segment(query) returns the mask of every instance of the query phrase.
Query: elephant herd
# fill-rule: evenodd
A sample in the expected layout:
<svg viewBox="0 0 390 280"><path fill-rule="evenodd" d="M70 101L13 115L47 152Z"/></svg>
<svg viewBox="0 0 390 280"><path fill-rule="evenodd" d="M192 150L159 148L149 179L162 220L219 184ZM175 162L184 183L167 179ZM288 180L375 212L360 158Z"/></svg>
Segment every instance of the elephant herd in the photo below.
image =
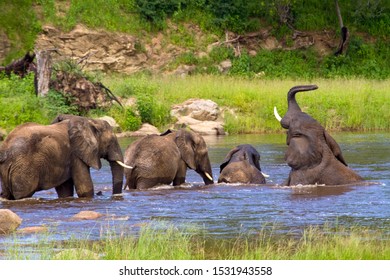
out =
<svg viewBox="0 0 390 280"><path fill-rule="evenodd" d="M125 189L147 189L160 184L168 184L179 185L185 182L187 168L195 170L202 178L206 185L214 184L211 166L205 141L200 135L185 129L175 131L169 130L159 135L149 135L139 139L129 145L123 155L115 134L109 124L105 121L70 115L60 115L48 126L32 123L25 123L15 128L0 146L0 164L1 198L13 200L31 197L35 192L55 188L59 198L72 197L75 189L78 197L93 197L95 191L89 168L100 169L102 158L109 162L112 176L112 194L120 194ZM274 108L275 116L287 131L287 148L285 159L291 170L285 185L310 184L340 185L362 181L361 177L348 167L338 144L316 120L301 110L295 99L296 92L318 89L316 85L305 85L291 88L287 95L288 111L282 119ZM253 146L246 144L235 146L227 155L220 166L219 183L265 184L267 179L260 166L260 155Z"/></svg>

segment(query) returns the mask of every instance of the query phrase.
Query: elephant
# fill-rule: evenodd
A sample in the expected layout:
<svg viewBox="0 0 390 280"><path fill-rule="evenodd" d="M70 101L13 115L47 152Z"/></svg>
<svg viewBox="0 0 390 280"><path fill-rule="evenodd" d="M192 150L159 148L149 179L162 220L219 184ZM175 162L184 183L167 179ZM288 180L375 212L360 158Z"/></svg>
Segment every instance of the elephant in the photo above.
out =
<svg viewBox="0 0 390 280"><path fill-rule="evenodd" d="M106 159L110 163L113 185L113 194L121 194L123 185L123 167L132 168L123 164L123 154L116 137L111 127L106 121L77 116L63 114L56 117L50 125L43 125L35 123L25 123L15 128L7 137L0 148L0 175L2 191L1 196L6 199L13 200L32 197L35 192L55 188L58 198L73 197L75 188L78 197L93 197L95 192L90 174L90 167L100 169L102 165L100 158Z"/></svg>
<svg viewBox="0 0 390 280"><path fill-rule="evenodd" d="M363 181L362 177L349 168L342 154L341 148L337 143L317 120L302 111L296 101L295 96L297 92L316 90L318 85L299 85L291 88L287 95L288 108L287 112L282 119L279 115L275 106L274 113L283 128L287 130L287 138L286 142L288 146L285 156L285 160L291 169L285 185L295 185L299 184L308 185L316 184L333 185L342 185L356 182Z"/></svg>
<svg viewBox="0 0 390 280"><path fill-rule="evenodd" d="M125 176L126 182L124 188L144 190L163 184L176 186L185 183L187 168L195 170L202 178L206 185L213 184L212 170L208 154L208 150L203 137L196 133L183 128L177 131L167 130L165 133L159 134L148 135L132 143L126 148L124 158L125 164L133 167L133 169L125 169Z"/></svg>
<svg viewBox="0 0 390 280"><path fill-rule="evenodd" d="M243 144L235 147L231 150L229 152L220 166L220 175L218 179L218 183L234 183L257 184L265 184L266 180L264 175L261 171L260 165L259 163L260 159L260 155L256 149L252 145L248 144Z"/></svg>

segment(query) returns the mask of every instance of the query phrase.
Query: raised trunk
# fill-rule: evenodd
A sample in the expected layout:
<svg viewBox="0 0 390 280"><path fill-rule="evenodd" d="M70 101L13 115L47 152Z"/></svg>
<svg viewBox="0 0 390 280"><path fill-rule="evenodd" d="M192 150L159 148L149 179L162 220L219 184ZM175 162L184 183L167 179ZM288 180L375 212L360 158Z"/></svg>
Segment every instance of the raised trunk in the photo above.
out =
<svg viewBox="0 0 390 280"><path fill-rule="evenodd" d="M301 111L300 107L299 106L296 101L295 97L296 93L304 91L309 91L318 89L318 86L314 85L303 85L301 86L296 86L290 89L287 96L288 106L288 110L291 111L289 110L297 111L295 110Z"/></svg>
<svg viewBox="0 0 390 280"><path fill-rule="evenodd" d="M301 108L299 106L296 101L295 97L296 93L304 91L309 91L314 90L318 88L318 86L314 85L299 85L301 86L296 86L291 88L288 93L287 96L288 106L288 110L287 112L280 122L281 122L281 126L286 129L288 129L289 128L292 117L297 113L302 112Z"/></svg>

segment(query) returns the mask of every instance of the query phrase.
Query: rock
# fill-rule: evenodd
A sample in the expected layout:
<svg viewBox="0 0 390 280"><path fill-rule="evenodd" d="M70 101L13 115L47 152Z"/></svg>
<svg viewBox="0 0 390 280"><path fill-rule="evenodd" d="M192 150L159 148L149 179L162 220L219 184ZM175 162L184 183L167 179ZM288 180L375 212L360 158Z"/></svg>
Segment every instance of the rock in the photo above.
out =
<svg viewBox="0 0 390 280"><path fill-rule="evenodd" d="M174 72L174 74L178 76L183 77L187 76L191 74L196 70L196 66L194 65L180 65Z"/></svg>
<svg viewBox="0 0 390 280"><path fill-rule="evenodd" d="M219 71L222 73L226 73L231 69L232 65L232 64L231 60L227 59L229 60L222 61L218 66Z"/></svg>
<svg viewBox="0 0 390 280"><path fill-rule="evenodd" d="M147 123L144 123L139 130L135 131L129 131L117 134L117 137L142 137L147 135L156 134L160 134L159 130L154 126Z"/></svg>
<svg viewBox="0 0 390 280"><path fill-rule="evenodd" d="M36 50L51 49L57 49L62 56L68 56L77 60L85 58L83 61L85 69L92 70L111 71L129 73L133 73L143 67L145 63L145 58L139 56L135 46L139 43L137 38L128 34L116 32L109 32L102 30L96 30L90 29L82 25L77 25L74 29L69 32L65 33L55 27L49 26L43 26L43 31L38 37L36 41ZM58 59L53 52L54 62Z"/></svg>
<svg viewBox="0 0 390 280"><path fill-rule="evenodd" d="M102 214L94 211L80 211L80 212L72 217L72 220L92 220L97 219L103 216Z"/></svg>
<svg viewBox="0 0 390 280"><path fill-rule="evenodd" d="M20 225L22 221L22 219L16 214L10 210L8 209L0 209L0 234L6 234L11 233L17 229Z"/></svg>
<svg viewBox="0 0 390 280"><path fill-rule="evenodd" d="M217 104L211 100L195 99L189 99L181 104L175 105L172 109L170 114L178 120L174 125L174 128L177 129L184 127L188 127L192 130L202 135L222 135L226 134L223 128L223 123L222 118L220 115L220 110Z"/></svg>
<svg viewBox="0 0 390 280"><path fill-rule="evenodd" d="M210 100L200 99L190 99L181 104L174 105L171 111L171 115L174 117L179 118L183 116L188 116L197 120L204 121L216 121L219 115L219 109L218 105L214 102Z"/></svg>
<svg viewBox="0 0 390 280"><path fill-rule="evenodd" d="M46 232L48 231L47 227L41 226L34 226L32 227L28 227L22 228L18 230L17 229L17 233L22 234L28 234L41 233Z"/></svg>

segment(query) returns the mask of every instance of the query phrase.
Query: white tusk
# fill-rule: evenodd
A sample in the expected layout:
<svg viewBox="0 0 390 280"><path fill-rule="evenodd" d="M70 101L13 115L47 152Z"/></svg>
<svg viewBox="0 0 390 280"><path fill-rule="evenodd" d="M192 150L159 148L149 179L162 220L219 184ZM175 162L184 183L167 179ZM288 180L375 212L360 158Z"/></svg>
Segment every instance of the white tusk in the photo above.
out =
<svg viewBox="0 0 390 280"><path fill-rule="evenodd" d="M282 119L281 117L278 113L276 106L274 106L274 114L276 118L280 123Z"/></svg>
<svg viewBox="0 0 390 280"><path fill-rule="evenodd" d="M120 161L116 161L119 165L125 168L132 169L133 169L133 167L125 164L124 163Z"/></svg>
<svg viewBox="0 0 390 280"><path fill-rule="evenodd" d="M205 172L206 177L212 181L213 181L213 179L211 175L209 173Z"/></svg>
<svg viewBox="0 0 390 280"><path fill-rule="evenodd" d="M270 176L262 172L261 172L263 176L267 178L270 177Z"/></svg>

